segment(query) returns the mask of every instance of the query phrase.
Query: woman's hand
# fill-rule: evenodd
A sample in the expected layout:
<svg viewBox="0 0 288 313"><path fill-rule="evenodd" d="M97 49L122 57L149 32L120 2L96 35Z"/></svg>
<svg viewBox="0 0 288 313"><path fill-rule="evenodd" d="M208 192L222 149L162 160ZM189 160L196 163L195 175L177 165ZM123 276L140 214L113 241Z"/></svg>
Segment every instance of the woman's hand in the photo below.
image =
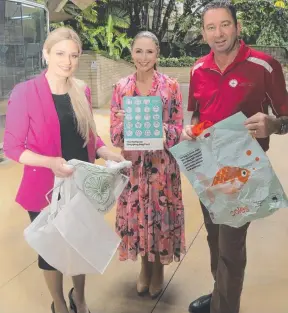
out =
<svg viewBox="0 0 288 313"><path fill-rule="evenodd" d="M115 153L111 151L110 152L108 159L109 160L117 162L121 162L125 161L125 159L121 154Z"/></svg>
<svg viewBox="0 0 288 313"><path fill-rule="evenodd" d="M122 123L124 120L125 115L125 111L123 110L119 110L115 112L115 116L120 120L121 120Z"/></svg>
<svg viewBox="0 0 288 313"><path fill-rule="evenodd" d="M97 153L99 157L107 161L109 160L111 161L120 162L125 161L125 159L121 154L113 152L106 147L107 146L103 146L97 150Z"/></svg>
<svg viewBox="0 0 288 313"><path fill-rule="evenodd" d="M72 175L74 170L70 168L65 164L67 164L66 160L60 157L54 157L50 158L48 167L51 169L56 177L64 178L68 177Z"/></svg>
<svg viewBox="0 0 288 313"><path fill-rule="evenodd" d="M168 125L165 123L163 123L163 138L164 144L166 141L166 136L167 138L166 133L168 130Z"/></svg>

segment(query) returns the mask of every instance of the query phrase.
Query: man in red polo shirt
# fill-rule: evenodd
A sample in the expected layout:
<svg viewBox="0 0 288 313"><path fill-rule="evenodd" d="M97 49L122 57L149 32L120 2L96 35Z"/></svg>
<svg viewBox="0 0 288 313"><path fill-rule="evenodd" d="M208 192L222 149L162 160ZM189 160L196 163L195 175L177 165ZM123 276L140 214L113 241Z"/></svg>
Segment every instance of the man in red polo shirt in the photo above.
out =
<svg viewBox="0 0 288 313"><path fill-rule="evenodd" d="M270 56L250 48L242 41L238 39L240 32L240 26L237 21L235 8L229 1L212 1L205 7L202 18L203 24L203 37L211 48L211 52L197 61L191 71L188 111L193 111L192 125L206 120L216 123L240 111L247 115L246 127L258 140L264 151L269 149L269 136L274 133L283 134L288 133L288 99L283 72L280 64ZM212 294L199 298L190 304L189 311L193 313L239 313L241 295L243 284L246 261L246 236L249 223L240 228L234 228L224 225L213 224L205 207L201 204L208 236L207 238L211 255L211 269L215 281L214 290ZM183 139L194 140L190 124L183 129ZM275 116L268 116L268 106L271 107Z"/></svg>

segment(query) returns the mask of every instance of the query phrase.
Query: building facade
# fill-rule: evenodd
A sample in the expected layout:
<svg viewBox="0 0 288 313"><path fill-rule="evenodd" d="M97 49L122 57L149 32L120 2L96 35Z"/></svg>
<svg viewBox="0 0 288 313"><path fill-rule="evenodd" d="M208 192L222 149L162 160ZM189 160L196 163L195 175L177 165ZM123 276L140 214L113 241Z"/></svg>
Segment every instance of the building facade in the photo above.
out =
<svg viewBox="0 0 288 313"><path fill-rule="evenodd" d="M3 138L7 105L7 101L13 87L18 83L26 80L38 74L42 69L42 47L48 32L49 27L48 12L45 6L36 3L32 1L20 0L0 0L0 150L3 145Z"/></svg>

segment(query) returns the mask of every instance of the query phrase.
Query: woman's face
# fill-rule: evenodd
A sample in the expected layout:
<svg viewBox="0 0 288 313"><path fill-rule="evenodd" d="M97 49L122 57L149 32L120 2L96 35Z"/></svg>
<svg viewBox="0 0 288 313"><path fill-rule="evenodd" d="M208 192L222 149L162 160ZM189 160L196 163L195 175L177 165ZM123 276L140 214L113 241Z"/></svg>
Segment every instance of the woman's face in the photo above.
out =
<svg viewBox="0 0 288 313"><path fill-rule="evenodd" d="M80 55L79 50L79 46L72 40L64 40L55 44L51 49L49 54L44 51L44 56L48 64L48 70L52 72L58 76L67 78L73 74L77 68L79 60Z"/></svg>
<svg viewBox="0 0 288 313"><path fill-rule="evenodd" d="M150 38L142 37L144 38L138 38L134 43L132 51L132 58L137 70L145 72L149 71L154 68L155 63L156 65L158 54L158 49L154 41Z"/></svg>

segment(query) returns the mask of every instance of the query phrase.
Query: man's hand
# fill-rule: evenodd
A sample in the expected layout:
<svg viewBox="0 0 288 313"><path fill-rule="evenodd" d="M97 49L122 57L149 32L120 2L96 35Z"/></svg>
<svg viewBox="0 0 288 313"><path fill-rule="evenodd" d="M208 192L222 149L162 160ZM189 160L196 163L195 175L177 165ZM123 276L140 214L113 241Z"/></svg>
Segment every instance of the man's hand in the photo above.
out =
<svg viewBox="0 0 288 313"><path fill-rule="evenodd" d="M196 138L193 134L192 131L192 127L194 126L190 125L186 125L182 131L181 138L180 140L182 141L185 140L196 140Z"/></svg>
<svg viewBox="0 0 288 313"><path fill-rule="evenodd" d="M278 119L272 116L262 113L259 112L246 120L245 125L245 126L249 131L253 137L258 138L264 138L268 137L274 133L278 132L281 126L281 121Z"/></svg>

